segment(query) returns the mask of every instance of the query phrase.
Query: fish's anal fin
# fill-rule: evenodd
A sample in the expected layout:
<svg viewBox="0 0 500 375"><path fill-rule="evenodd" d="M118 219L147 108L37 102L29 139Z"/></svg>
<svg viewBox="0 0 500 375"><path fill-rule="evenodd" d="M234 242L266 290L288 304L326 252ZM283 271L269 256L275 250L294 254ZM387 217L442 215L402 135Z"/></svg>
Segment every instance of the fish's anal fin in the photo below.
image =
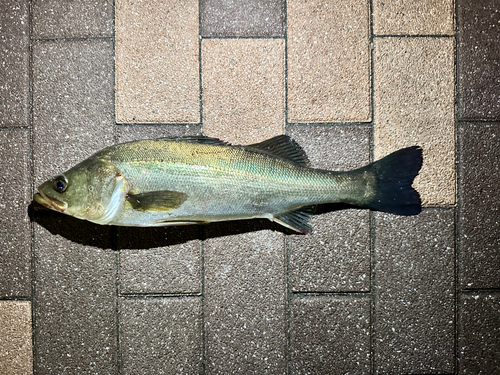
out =
<svg viewBox="0 0 500 375"><path fill-rule="evenodd" d="M181 206L188 197L185 193L174 191L157 191L153 192L148 192L132 195L128 195L126 199L129 202L133 209L140 211L155 211L159 212L166 211L170 211Z"/></svg>
<svg viewBox="0 0 500 375"><path fill-rule="evenodd" d="M303 208L296 211L291 212L274 217L272 220L285 227L295 231L302 234L306 234L310 231L309 220L311 215L311 211L307 208Z"/></svg>
<svg viewBox="0 0 500 375"><path fill-rule="evenodd" d="M287 135L279 135L259 143L243 146L249 150L259 151L273 156L282 158L293 162L300 166L309 167L309 161L305 152L299 144Z"/></svg>

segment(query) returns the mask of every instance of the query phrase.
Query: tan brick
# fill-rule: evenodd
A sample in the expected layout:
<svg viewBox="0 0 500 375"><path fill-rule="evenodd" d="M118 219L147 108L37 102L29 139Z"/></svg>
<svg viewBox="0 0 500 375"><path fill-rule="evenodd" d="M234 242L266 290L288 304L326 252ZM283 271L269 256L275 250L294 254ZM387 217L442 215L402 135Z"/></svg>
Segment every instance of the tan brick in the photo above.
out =
<svg viewBox="0 0 500 375"><path fill-rule="evenodd" d="M370 98L369 2L363 0L342 0L333 2L323 1L314 2L303 0L290 0L287 5L288 41L288 121L293 123L310 122L371 121Z"/></svg>
<svg viewBox="0 0 500 375"><path fill-rule="evenodd" d="M450 35L454 33L454 0L417 0L413 1L397 0L373 0L373 26L375 34L398 35L431 35L435 34L440 35Z"/></svg>
<svg viewBox="0 0 500 375"><path fill-rule="evenodd" d="M374 59L374 135L375 157L379 158L399 148L412 145L422 145L424 152L424 162L421 172L414 183L426 205L454 205L456 188L455 179L454 93L454 42L452 38L377 38L375 42Z"/></svg>
<svg viewBox="0 0 500 375"><path fill-rule="evenodd" d="M284 133L285 121L284 40L280 39L209 39L202 42L203 128L203 133L208 136L219 137L234 143L246 143L257 142Z"/></svg>
<svg viewBox="0 0 500 375"><path fill-rule="evenodd" d="M118 123L160 123L199 122L199 51L198 0L189 0L178 2L153 2L137 0L116 0L116 7L116 119Z"/></svg>
<svg viewBox="0 0 500 375"><path fill-rule="evenodd" d="M31 303L24 301L0 301L0 369L2 374L16 375L17 374L23 375L32 373L33 369L31 318Z"/></svg>

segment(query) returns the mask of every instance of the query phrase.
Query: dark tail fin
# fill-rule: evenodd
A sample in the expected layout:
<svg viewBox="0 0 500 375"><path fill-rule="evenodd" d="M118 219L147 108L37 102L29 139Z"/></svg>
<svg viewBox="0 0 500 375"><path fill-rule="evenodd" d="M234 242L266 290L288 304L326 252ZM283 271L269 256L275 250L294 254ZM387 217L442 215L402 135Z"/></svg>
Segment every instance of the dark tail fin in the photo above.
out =
<svg viewBox="0 0 500 375"><path fill-rule="evenodd" d="M399 150L369 165L365 168L376 176L377 187L376 194L373 200L366 205L366 207L377 210L404 216L416 215L422 211L420 197L417 191L411 186L414 179L417 175L422 165L422 149L418 146L411 147Z"/></svg>

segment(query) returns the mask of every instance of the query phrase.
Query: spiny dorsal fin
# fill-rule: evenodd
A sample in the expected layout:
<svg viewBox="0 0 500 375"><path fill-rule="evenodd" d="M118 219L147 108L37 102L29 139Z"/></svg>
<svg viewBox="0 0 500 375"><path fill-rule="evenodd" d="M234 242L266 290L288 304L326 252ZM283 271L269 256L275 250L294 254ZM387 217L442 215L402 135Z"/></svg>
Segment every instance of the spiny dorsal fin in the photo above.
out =
<svg viewBox="0 0 500 375"><path fill-rule="evenodd" d="M203 144L218 145L228 145L228 143L217 138L213 138L200 135L201 136L184 136L173 138L175 140L183 141L187 142Z"/></svg>
<svg viewBox="0 0 500 375"><path fill-rule="evenodd" d="M273 218L273 222L274 221L288 228L303 234L306 234L310 231L309 220L313 212L314 212L315 206L307 206L295 211L284 214Z"/></svg>
<svg viewBox="0 0 500 375"><path fill-rule="evenodd" d="M128 195L127 200L135 210L144 211L170 211L178 207L186 200L187 196L185 193L173 191L157 191L155 192L149 192L132 195Z"/></svg>
<svg viewBox="0 0 500 375"><path fill-rule="evenodd" d="M287 135L280 135L258 143L249 145L244 147L251 150L257 150L275 156L292 161L301 166L309 167L309 161L306 154L299 144Z"/></svg>

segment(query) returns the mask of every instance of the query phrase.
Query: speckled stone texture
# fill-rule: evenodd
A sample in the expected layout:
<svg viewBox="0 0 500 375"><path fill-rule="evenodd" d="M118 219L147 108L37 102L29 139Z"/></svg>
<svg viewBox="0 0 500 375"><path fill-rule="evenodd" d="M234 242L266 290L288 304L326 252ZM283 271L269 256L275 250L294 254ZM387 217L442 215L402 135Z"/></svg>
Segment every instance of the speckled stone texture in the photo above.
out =
<svg viewBox="0 0 500 375"><path fill-rule="evenodd" d="M459 374L492 374L497 373L500 368L500 296L498 291L495 293L476 293L463 296L460 302L459 309L459 321L460 323L458 345L459 350L458 357Z"/></svg>
<svg viewBox="0 0 500 375"><path fill-rule="evenodd" d="M33 46L33 158L36 186L49 178L66 170L88 157L93 153L113 143L113 48L111 42L104 40L94 40L90 41L81 41L35 42Z"/></svg>
<svg viewBox="0 0 500 375"><path fill-rule="evenodd" d="M284 35L285 5L285 0L270 1L268 0L263 1L257 0L237 0L233 1L215 0L203 0L200 2L201 24L201 33L203 37L275 37Z"/></svg>
<svg viewBox="0 0 500 375"><path fill-rule="evenodd" d="M288 64L288 121L292 123L353 121L371 121L370 79L369 10L369 2L362 0L344 0L332 2L323 1L315 2L304 0L291 0L287 4Z"/></svg>
<svg viewBox="0 0 500 375"><path fill-rule="evenodd" d="M454 32L454 0L423 0L415 1L393 0L373 0L373 26L374 34L395 35L452 35Z"/></svg>
<svg viewBox="0 0 500 375"><path fill-rule="evenodd" d="M47 0L37 0L32 2L32 8L33 36L37 39L70 38L109 37L113 36L113 0L89 0L69 1Z"/></svg>
<svg viewBox="0 0 500 375"><path fill-rule="evenodd" d="M481 119L500 120L500 8L497 0L483 0L479 1L457 0L457 17L459 26L457 36L458 45L457 54L459 116L464 119Z"/></svg>
<svg viewBox="0 0 500 375"><path fill-rule="evenodd" d="M374 157L378 159L400 148L419 144L424 149L424 162L420 173L415 180L414 186L418 190L425 205L438 206L454 205L456 192L455 182L454 89L454 42L452 38L377 38L375 42L374 61Z"/></svg>
<svg viewBox="0 0 500 375"><path fill-rule="evenodd" d="M196 297L182 298L160 298L120 299L120 334L121 374L202 374L202 314L201 299Z"/></svg>
<svg viewBox="0 0 500 375"><path fill-rule="evenodd" d="M311 222L312 232L306 236L293 235L288 238L289 260L289 284L293 292L363 291L370 290L370 227L369 212L365 210L343 210L324 213L312 217ZM288 134L300 144L308 155L312 167L333 170L351 170L368 164L369 158L370 128L366 126L293 126L288 128ZM333 210L339 206L332 205Z"/></svg>
<svg viewBox="0 0 500 375"><path fill-rule="evenodd" d="M15 375L22 375L31 374L33 370L32 359L33 361L32 346L31 313L31 303L27 301L0 301L0 370L2 374Z"/></svg>
<svg viewBox="0 0 500 375"><path fill-rule="evenodd" d="M285 349L286 344L285 321L285 258L283 233L266 230L259 230L258 220L256 225L240 223L239 227L232 223L212 224L207 229L207 239L205 243L205 326L206 373L238 373L251 371L260 374L286 374ZM226 235L233 228L243 229L244 235Z"/></svg>
<svg viewBox="0 0 500 375"><path fill-rule="evenodd" d="M459 130L459 137L461 145L461 151L459 167L460 181L459 187L460 205L459 217L460 233L459 241L460 249L460 286L465 289L490 288L500 288L500 206L499 199L500 169L500 123L461 123Z"/></svg>
<svg viewBox="0 0 500 375"><path fill-rule="evenodd" d="M56 213L46 213L37 217L34 232L35 271L36 285L33 305L34 313L34 336L37 347L34 365L36 373L101 373L112 374L117 372L116 305L117 256L110 248L111 242L109 227L100 226Z"/></svg>
<svg viewBox="0 0 500 375"><path fill-rule="evenodd" d="M116 23L116 42L115 46L116 66L116 122L121 123L159 123L198 122L200 117L199 82L199 49L198 0L157 2L128 0L117 0L115 13Z"/></svg>
<svg viewBox="0 0 500 375"><path fill-rule="evenodd" d="M285 127L285 77L284 73L285 51L285 44L283 39L225 39L219 40L209 39L202 41L202 75L203 97L203 133L208 136L219 137L235 144L263 141L276 135L283 134Z"/></svg>
<svg viewBox="0 0 500 375"><path fill-rule="evenodd" d="M454 372L455 286L454 263L454 212L450 209L426 209L419 216L403 217L380 213L375 214L376 229L375 238L375 267L374 282L376 286L374 339L375 363L379 373L450 373Z"/></svg>
<svg viewBox="0 0 500 375"><path fill-rule="evenodd" d="M0 160L9 162L2 164L1 170L0 191L0 297L31 297L31 250L30 246L31 238L30 226L27 208L31 199L29 149L29 135L27 129L0 129Z"/></svg>
<svg viewBox="0 0 500 375"><path fill-rule="evenodd" d="M295 298L290 303L290 367L293 374L370 374L370 301L366 298L338 297L321 297L319 298Z"/></svg>
<svg viewBox="0 0 500 375"><path fill-rule="evenodd" d="M0 78L0 126L28 126L29 106L29 30L28 11L29 13L28 1L4 0L0 3L0 59L2 63Z"/></svg>

